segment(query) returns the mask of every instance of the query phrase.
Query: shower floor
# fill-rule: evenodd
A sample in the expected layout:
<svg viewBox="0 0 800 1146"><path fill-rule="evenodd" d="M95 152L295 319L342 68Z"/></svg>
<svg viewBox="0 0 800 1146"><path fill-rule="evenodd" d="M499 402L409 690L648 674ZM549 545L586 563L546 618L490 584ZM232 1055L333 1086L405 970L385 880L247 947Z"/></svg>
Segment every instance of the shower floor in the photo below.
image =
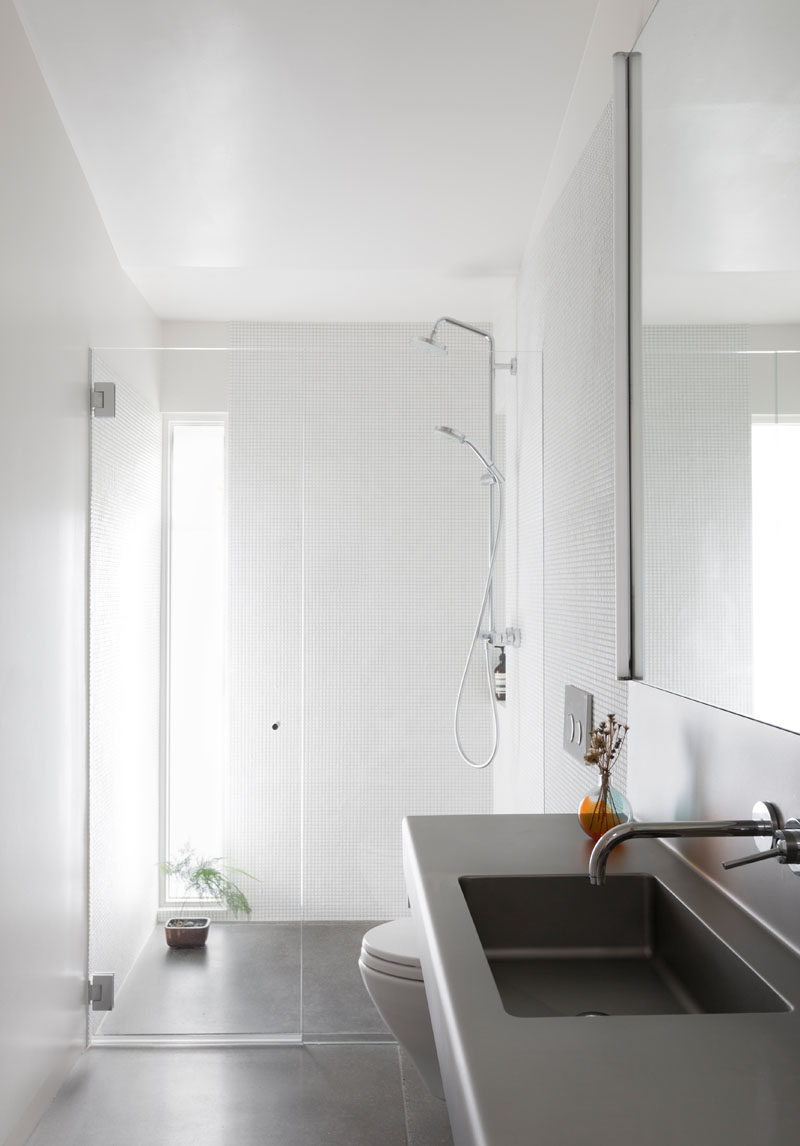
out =
<svg viewBox="0 0 800 1146"><path fill-rule="evenodd" d="M348 921L340 922L307 922L302 925L296 923L212 923L206 949L167 949L161 924L156 926L119 992L114 1007L95 1032L98 1036L141 1035L209 1035L302 1036L307 1040L343 1039L357 1041L384 1041L392 1038L364 988L357 965L362 935L378 921Z"/></svg>

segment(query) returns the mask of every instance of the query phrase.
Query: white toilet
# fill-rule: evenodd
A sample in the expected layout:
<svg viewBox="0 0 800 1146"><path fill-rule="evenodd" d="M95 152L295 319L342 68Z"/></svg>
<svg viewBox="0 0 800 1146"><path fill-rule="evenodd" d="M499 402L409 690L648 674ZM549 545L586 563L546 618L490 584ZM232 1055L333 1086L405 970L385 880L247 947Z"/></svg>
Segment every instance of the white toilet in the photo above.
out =
<svg viewBox="0 0 800 1146"><path fill-rule="evenodd" d="M363 936L359 966L366 988L383 1020L409 1055L430 1092L438 1098L445 1099L423 979L415 928L412 918L401 918L373 927Z"/></svg>

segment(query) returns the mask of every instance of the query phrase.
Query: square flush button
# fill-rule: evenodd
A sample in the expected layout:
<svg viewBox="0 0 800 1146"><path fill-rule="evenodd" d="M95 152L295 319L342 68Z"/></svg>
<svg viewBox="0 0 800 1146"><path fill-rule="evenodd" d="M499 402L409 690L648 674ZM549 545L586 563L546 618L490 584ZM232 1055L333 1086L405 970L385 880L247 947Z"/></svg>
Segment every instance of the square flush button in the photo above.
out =
<svg viewBox="0 0 800 1146"><path fill-rule="evenodd" d="M592 709L592 695L573 686L566 686L565 693L564 737L564 748L579 761L583 762L583 758L588 749L588 737L591 729Z"/></svg>

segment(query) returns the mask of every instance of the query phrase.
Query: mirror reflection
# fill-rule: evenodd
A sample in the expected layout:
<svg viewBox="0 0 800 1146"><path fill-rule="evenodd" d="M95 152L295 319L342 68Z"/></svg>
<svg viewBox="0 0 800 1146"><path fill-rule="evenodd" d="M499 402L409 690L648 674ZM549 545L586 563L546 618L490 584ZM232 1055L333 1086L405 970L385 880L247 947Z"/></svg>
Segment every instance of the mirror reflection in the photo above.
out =
<svg viewBox="0 0 800 1146"><path fill-rule="evenodd" d="M642 285L641 367L633 381L635 675L658 687L800 731L800 595L797 584L800 533L796 525L800 470L800 80L795 58L800 36L800 6L791 0L660 1L636 48L641 53Z"/></svg>

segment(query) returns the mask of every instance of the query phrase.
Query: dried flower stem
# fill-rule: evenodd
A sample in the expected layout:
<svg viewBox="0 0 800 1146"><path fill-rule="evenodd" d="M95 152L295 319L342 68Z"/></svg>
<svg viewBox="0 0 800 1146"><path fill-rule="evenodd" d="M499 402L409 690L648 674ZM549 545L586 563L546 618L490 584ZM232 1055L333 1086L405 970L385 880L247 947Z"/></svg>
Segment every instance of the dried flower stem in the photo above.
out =
<svg viewBox="0 0 800 1146"><path fill-rule="evenodd" d="M585 764L597 766L601 781L601 799L607 800L611 772L618 760L630 727L617 721L615 714L609 714L607 720L601 721L600 725L591 731L589 751L584 756Z"/></svg>

